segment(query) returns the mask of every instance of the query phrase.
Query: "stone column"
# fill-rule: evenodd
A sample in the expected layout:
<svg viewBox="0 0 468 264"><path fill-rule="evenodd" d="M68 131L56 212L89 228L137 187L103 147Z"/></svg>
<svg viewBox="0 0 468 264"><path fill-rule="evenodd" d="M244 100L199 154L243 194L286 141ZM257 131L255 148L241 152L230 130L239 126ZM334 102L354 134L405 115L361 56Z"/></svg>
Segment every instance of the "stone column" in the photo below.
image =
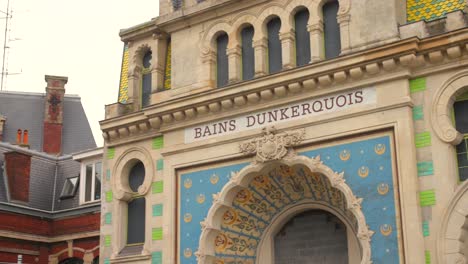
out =
<svg viewBox="0 0 468 264"><path fill-rule="evenodd" d="M307 28L310 34L311 56L311 63L323 60L325 57L324 43L323 34L323 24L321 20L317 21L316 20L313 24L309 24Z"/></svg>
<svg viewBox="0 0 468 264"><path fill-rule="evenodd" d="M141 67L139 66L134 66L132 70L128 73L128 99L127 104L132 104L134 110L140 109L140 105L141 105L139 98L140 98L140 94L141 72Z"/></svg>
<svg viewBox="0 0 468 264"><path fill-rule="evenodd" d="M241 50L240 46L236 46L236 47L227 49L228 63L228 71L229 83L233 83L237 82L242 79L241 78Z"/></svg>
<svg viewBox="0 0 468 264"><path fill-rule="evenodd" d="M153 53L153 57L151 61L152 68L151 72L152 76L152 93L156 93L156 92L164 90L164 80L165 66L167 47L167 36L160 34L153 34L154 44L152 45L154 48Z"/></svg>
<svg viewBox="0 0 468 264"><path fill-rule="evenodd" d="M267 40L266 38L262 38L254 41L253 44L255 60L255 77L258 77L263 76L267 74Z"/></svg>
<svg viewBox="0 0 468 264"><path fill-rule="evenodd" d="M206 49L202 51L202 62L204 70L202 71L206 74L200 76L202 84L212 88L215 88L216 77L215 75L216 71L215 66L216 68L216 54L213 50L206 48Z"/></svg>
<svg viewBox="0 0 468 264"><path fill-rule="evenodd" d="M83 264L92 264L92 263L94 256L92 252L88 252L84 254L83 259Z"/></svg>
<svg viewBox="0 0 468 264"><path fill-rule="evenodd" d="M350 15L344 14L346 15L339 15L337 16L337 20L340 26L340 34L341 46L341 50L340 54L345 54L349 52L350 52L350 34L349 29L350 19Z"/></svg>
<svg viewBox="0 0 468 264"><path fill-rule="evenodd" d="M284 32L279 34L280 42L281 40L282 58L282 68L285 69L290 69L295 67L296 66L295 53L295 35L293 31L288 31L290 32Z"/></svg>

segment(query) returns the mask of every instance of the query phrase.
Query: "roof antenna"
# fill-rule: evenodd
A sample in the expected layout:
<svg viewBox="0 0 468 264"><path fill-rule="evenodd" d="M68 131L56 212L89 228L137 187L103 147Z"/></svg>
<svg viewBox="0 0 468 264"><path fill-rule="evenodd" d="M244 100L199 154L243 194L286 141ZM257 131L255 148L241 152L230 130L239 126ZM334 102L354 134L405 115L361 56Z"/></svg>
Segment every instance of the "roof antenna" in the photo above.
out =
<svg viewBox="0 0 468 264"><path fill-rule="evenodd" d="M3 48L2 65L1 78L0 91L4 90L3 89L4 81L5 74L6 76L5 69L5 61L7 45L7 41L8 25L9 19L11 18L10 7L10 0L8 0L7 3L7 7L6 12L0 11L6 15L5 19L6 23L5 23L4 42Z"/></svg>

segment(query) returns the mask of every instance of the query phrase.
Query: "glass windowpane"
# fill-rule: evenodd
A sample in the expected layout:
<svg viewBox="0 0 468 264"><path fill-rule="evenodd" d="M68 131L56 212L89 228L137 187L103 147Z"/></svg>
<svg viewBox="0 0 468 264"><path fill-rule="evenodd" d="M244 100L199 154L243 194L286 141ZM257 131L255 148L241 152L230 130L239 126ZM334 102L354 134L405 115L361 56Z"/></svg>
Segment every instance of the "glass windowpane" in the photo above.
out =
<svg viewBox="0 0 468 264"><path fill-rule="evenodd" d="M128 203L128 217L127 240L127 244L129 245L133 244L144 243L145 237L145 198L138 198Z"/></svg>
<svg viewBox="0 0 468 264"><path fill-rule="evenodd" d="M94 200L99 200L101 195L101 188L102 170L102 164L99 162L95 164L95 181L94 196Z"/></svg>
<svg viewBox="0 0 468 264"><path fill-rule="evenodd" d="M310 42L310 34L307 28L308 23L309 19L309 12L306 10L302 10L297 12L295 16L295 25L296 47L296 60L297 66L302 66L310 63L311 59Z"/></svg>
<svg viewBox="0 0 468 264"><path fill-rule="evenodd" d="M337 21L337 15L339 7L338 1L333 1L326 3L323 7L323 18L324 30L325 52L325 56L327 60L333 58L338 57L341 51L341 46L340 29L339 25Z"/></svg>
<svg viewBox="0 0 468 264"><path fill-rule="evenodd" d="M86 164L86 168L85 187L85 201L91 201L92 193L91 194L92 188L93 170L93 165L91 164L87 165Z"/></svg>
<svg viewBox="0 0 468 264"><path fill-rule="evenodd" d="M242 76L243 80L249 80L254 78L255 68L253 43L254 29L252 26L250 26L245 28L241 31L242 45Z"/></svg>
<svg viewBox="0 0 468 264"><path fill-rule="evenodd" d="M133 192L137 192L138 191L138 187L143 184L144 179L145 175L145 170L144 166L142 162L139 162L133 166L130 172L129 177L129 185L131 189Z"/></svg>
<svg viewBox="0 0 468 264"><path fill-rule="evenodd" d="M227 85L228 83L228 63L227 48L229 39L227 34L223 33L216 39L217 47L217 87L222 87Z"/></svg>
<svg viewBox="0 0 468 264"><path fill-rule="evenodd" d="M281 42L279 36L281 25L281 20L277 17L269 21L267 25L268 37L268 55L269 69L269 73L273 73L281 71L282 67L282 53Z"/></svg>

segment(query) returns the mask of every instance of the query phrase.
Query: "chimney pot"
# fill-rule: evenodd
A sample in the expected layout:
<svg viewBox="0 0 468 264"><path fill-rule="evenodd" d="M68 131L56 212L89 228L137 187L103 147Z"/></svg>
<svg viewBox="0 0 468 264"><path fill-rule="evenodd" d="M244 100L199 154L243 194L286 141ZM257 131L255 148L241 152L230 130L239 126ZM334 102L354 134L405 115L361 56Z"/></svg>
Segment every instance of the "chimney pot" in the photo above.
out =
<svg viewBox="0 0 468 264"><path fill-rule="evenodd" d="M22 130L20 129L18 129L17 132L16 142L19 146L20 145L22 140L21 141L22 137Z"/></svg>
<svg viewBox="0 0 468 264"><path fill-rule="evenodd" d="M22 144L26 146L29 146L28 139L28 130L24 130L23 136L23 140Z"/></svg>

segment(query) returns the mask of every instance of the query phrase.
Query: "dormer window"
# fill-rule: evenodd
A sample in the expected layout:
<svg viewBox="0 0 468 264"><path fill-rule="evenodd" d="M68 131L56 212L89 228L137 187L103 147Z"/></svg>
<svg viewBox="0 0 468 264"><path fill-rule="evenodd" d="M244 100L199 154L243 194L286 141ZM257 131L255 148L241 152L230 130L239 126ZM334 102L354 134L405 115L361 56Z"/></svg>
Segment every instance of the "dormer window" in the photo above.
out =
<svg viewBox="0 0 468 264"><path fill-rule="evenodd" d="M86 163L82 165L81 174L81 178L80 199L80 203L86 203L98 201L101 199L101 191L102 169L102 162L96 162Z"/></svg>
<svg viewBox="0 0 468 264"><path fill-rule="evenodd" d="M65 199L72 198L74 197L78 188L79 182L79 177L77 176L75 177L71 177L66 179L61 192L60 198L61 200Z"/></svg>

